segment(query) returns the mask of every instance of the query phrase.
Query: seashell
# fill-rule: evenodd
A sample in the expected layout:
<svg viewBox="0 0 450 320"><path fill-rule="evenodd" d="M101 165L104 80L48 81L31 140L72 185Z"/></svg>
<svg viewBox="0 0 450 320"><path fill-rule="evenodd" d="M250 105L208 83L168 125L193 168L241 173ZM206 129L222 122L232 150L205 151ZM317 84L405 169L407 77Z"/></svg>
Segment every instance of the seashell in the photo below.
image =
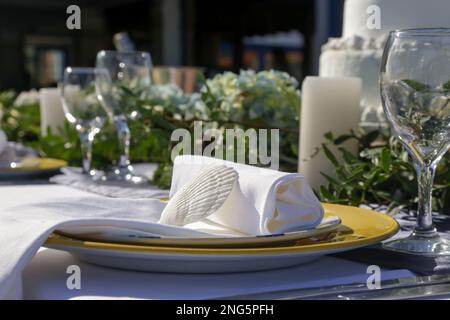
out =
<svg viewBox="0 0 450 320"><path fill-rule="evenodd" d="M181 188L168 203L161 215L159 223L180 226L199 221L209 216L218 210L226 200L231 192L234 185L238 180L238 173L232 168L221 165L210 165L201 171L192 181Z"/></svg>

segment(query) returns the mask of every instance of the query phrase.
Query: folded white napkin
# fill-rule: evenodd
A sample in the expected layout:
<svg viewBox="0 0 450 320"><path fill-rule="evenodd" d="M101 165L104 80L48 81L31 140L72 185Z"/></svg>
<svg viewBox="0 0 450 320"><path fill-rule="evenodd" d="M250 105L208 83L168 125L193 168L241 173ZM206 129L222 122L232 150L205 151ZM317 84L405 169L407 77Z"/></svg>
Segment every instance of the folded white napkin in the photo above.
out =
<svg viewBox="0 0 450 320"><path fill-rule="evenodd" d="M219 210L208 217L206 222L210 221L225 228L249 235L259 235L279 233L290 231L314 228L322 221L324 211L320 203L302 175L298 173L288 173L246 165L240 164L218 159L198 156L178 156L175 160L170 194L171 198L184 186L192 181L206 166L217 165L223 165L234 169L239 174L238 182L232 190L228 198ZM208 229L201 223L187 224L186 228L201 229Z"/></svg>
<svg viewBox="0 0 450 320"><path fill-rule="evenodd" d="M162 235L173 237L180 236L191 237L208 236L202 232L175 226L163 225L157 223L166 203L156 199L117 199L94 195L63 186L48 186L18 187L2 187L0 191L0 258L0 299L16 299L21 297L20 283L22 271L45 241L54 230L63 230L67 232L100 232L109 228L113 229L134 230L141 231L147 234Z"/></svg>

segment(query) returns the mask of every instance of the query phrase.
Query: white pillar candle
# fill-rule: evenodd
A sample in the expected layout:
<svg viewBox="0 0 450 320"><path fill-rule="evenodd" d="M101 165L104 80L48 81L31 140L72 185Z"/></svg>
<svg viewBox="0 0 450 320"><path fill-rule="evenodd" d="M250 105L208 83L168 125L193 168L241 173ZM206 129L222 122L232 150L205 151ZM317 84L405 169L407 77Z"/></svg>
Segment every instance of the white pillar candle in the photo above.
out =
<svg viewBox="0 0 450 320"><path fill-rule="evenodd" d="M311 159L311 157L325 141L324 135L328 132L332 132L335 137L345 134L349 134L352 129L356 132L358 128L360 119L361 81L359 78L341 78L307 77L304 81L302 87L302 103L300 127L299 170L305 177L313 189L319 190L320 186L327 184L326 179L320 174L322 172L333 177L335 174L334 166L331 164L322 151ZM356 141L347 141L344 145L349 151L356 154L357 150L357 145ZM335 148L330 147L339 160L339 153Z"/></svg>
<svg viewBox="0 0 450 320"><path fill-rule="evenodd" d="M47 128L51 128L53 134L58 134L60 129L64 126L65 117L62 105L60 89L56 88L42 88L40 91L40 103L41 125L41 134L46 137L47 133Z"/></svg>

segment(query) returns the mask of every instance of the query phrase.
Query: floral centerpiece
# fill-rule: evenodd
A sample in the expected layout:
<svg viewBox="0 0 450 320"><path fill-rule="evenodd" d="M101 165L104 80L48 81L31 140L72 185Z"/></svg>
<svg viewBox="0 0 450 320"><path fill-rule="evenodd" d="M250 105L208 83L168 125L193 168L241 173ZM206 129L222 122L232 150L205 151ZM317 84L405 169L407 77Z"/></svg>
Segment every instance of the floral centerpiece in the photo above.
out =
<svg viewBox="0 0 450 320"><path fill-rule="evenodd" d="M271 70L260 72L242 71L238 74L226 72L204 80L200 92L188 96L178 88L170 85L152 86L146 93L129 91L129 98L137 106L136 120L129 123L132 134L131 157L133 162L159 162L153 183L161 187L169 187L171 178L171 149L170 134L177 128L193 129L193 123L199 120L213 124L217 128L275 128L280 130L280 163L282 171L297 171L300 98L299 83L286 73ZM352 133L336 138L331 132L324 137L325 144L322 150L336 168L336 177L326 176L328 183L316 191L322 201L352 205L375 204L383 205L394 213L401 209L414 207L417 200L414 169L408 160L408 156L398 141L378 131L367 133ZM0 126L7 134L10 140L19 141L37 149L43 156L63 158L73 165L79 165L81 158L77 135L74 129L67 125L58 132L51 132L45 137L41 137L38 103L32 99L22 99L21 103L15 103L16 93L9 91L0 93ZM107 124L94 143L94 167L105 168L117 159L116 136L113 126ZM450 157L448 154L438 169L435 186L433 208L450 215ZM348 139L358 139L360 152L356 157L340 146ZM337 145L342 157L337 157L326 147L331 144Z"/></svg>

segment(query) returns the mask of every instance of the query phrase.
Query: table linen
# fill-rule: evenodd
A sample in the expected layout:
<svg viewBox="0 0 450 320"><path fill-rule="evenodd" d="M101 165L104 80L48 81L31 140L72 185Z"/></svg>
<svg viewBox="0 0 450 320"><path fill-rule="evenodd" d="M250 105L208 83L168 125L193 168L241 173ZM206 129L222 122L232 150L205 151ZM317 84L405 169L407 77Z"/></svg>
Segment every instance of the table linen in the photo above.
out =
<svg viewBox="0 0 450 320"><path fill-rule="evenodd" d="M179 300L202 299L219 299L229 296L261 293L265 293L276 290L302 289L354 283L365 283L372 274L367 272L368 265L328 256L312 262L294 267L268 271L220 274L180 274L137 272L107 268L81 262L65 252L48 249L42 249L25 269L23 277L23 299L79 299L83 300L98 299L172 299ZM80 267L81 281L81 289L68 290L66 283L68 278L71 274L66 272L68 267L74 265ZM415 276L408 270L395 270L381 269L381 280L387 280Z"/></svg>

